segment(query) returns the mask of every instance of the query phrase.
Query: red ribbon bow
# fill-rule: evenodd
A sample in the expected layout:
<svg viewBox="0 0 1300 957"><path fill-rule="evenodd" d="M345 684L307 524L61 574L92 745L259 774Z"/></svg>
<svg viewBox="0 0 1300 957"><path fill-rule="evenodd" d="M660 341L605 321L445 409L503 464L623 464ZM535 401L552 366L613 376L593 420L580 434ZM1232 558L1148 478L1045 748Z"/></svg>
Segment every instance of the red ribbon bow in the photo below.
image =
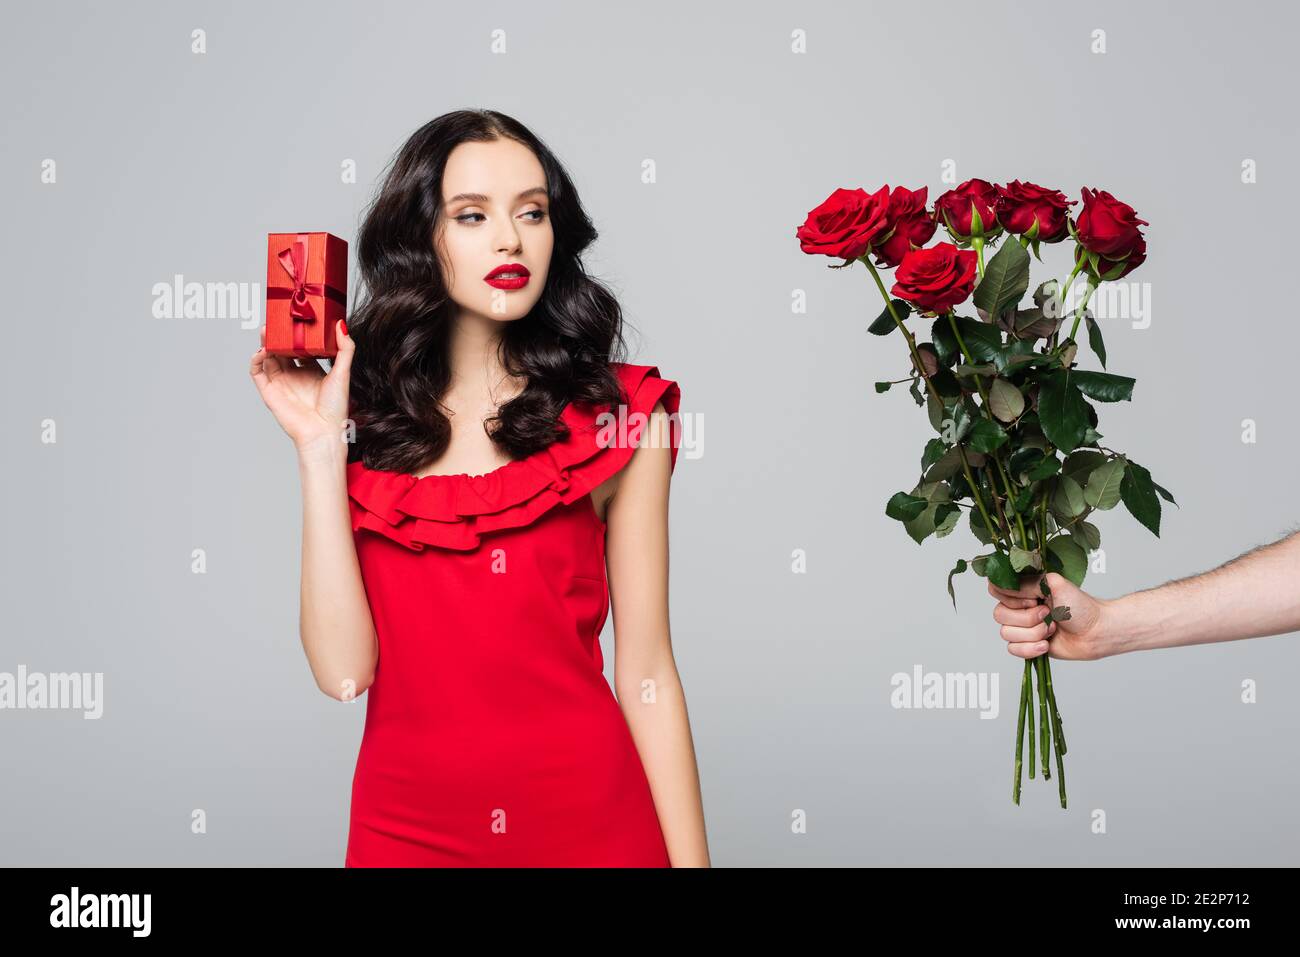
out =
<svg viewBox="0 0 1300 957"><path fill-rule="evenodd" d="M307 272L307 243L305 239L297 239L292 246L280 251L277 258L293 281L293 292L290 298L290 314L295 320L295 332L300 329L299 322L314 322L317 317L310 300L311 296L323 295L323 284L306 282Z"/></svg>

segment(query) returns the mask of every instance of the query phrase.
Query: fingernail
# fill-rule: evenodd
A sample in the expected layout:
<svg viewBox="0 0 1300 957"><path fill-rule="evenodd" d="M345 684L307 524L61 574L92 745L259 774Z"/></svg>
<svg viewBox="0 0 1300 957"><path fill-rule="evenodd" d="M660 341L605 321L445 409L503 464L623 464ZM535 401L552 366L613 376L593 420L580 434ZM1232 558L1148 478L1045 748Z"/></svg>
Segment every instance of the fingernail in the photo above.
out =
<svg viewBox="0 0 1300 957"><path fill-rule="evenodd" d="M340 327L343 334L345 337L348 333L347 326L345 320L340 320Z"/></svg>

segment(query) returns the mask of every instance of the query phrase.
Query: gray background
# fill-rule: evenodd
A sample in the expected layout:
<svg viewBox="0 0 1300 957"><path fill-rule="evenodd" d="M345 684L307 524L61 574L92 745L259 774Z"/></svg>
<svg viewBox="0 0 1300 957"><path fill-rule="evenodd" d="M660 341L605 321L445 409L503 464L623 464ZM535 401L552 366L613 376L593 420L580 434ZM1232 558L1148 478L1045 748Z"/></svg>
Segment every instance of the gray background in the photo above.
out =
<svg viewBox="0 0 1300 957"><path fill-rule="evenodd" d="M1070 810L1057 807L1054 782L1026 781L1022 807L1009 800L1019 661L1005 653L981 578L960 577L955 614L943 586L948 568L981 550L965 529L918 548L882 510L892 492L911 487L929 426L903 391L875 395L871 382L906 374L900 341L865 334L881 303L864 269L833 271L799 252L793 230L833 188L905 184L942 192L941 162L954 159L959 177L1110 189L1148 220L1152 328L1107 325L1111 371L1138 376L1134 402L1102 406L1101 431L1176 494L1158 541L1120 509L1100 517L1109 568L1087 585L1107 597L1211 567L1294 526L1295 188L1295 13L1266 3L951 3L892 4L296 4L90 3L11 7L1 42L5 291L3 624L0 670L105 672L105 717L89 722L75 712L0 711L0 863L341 865L363 704L341 705L317 691L297 639L300 494L293 451L246 374L258 337L232 319L158 320L150 314L154 282L264 282L265 233L301 227L353 238L381 168L405 138L434 115L463 106L495 107L528 123L567 163L603 235L589 265L616 288L635 328L633 360L657 364L706 424L704 456L679 460L673 497L672 620L702 777L715 865L986 864L1287 864L1300 852L1294 820L1297 638L1288 637L1150 653L1054 669L1069 738ZM929 671L1000 672L1001 712L893 710L889 676L919 664ZM1033 281L1064 275L1064 249L1054 248ZM506 29L508 54L489 53L492 29ZM58 185L39 182L44 158L58 161ZM1258 161L1259 183L1240 183L1242 159ZM1089 53L1092 29L1107 30L1108 53ZM1259 681L1258 704L1238 701L1246 678ZM808 54L790 53L793 29L808 31ZM207 54L189 52L193 28L207 30ZM58 421L58 444L40 443L44 418ZM190 834L192 809L207 811L208 833ZM1257 420L1258 443L1242 444L1242 419ZM807 550L808 574L791 574L793 550ZM658 182L640 183L642 159L656 160ZM1092 810L1106 811L1108 834L1090 833ZM339 183L345 158L358 163L358 183ZM190 573L194 548L208 553L207 574ZM790 833L795 809L808 813L807 834ZM809 312L792 315L791 294L802 289Z"/></svg>

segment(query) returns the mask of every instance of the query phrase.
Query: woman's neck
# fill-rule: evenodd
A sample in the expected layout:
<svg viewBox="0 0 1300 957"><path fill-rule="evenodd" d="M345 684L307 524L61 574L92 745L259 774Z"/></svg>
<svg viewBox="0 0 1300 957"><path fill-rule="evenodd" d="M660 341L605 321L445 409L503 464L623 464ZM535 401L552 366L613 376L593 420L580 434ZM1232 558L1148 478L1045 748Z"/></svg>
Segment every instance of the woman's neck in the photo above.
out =
<svg viewBox="0 0 1300 957"><path fill-rule="evenodd" d="M495 409L522 392L527 383L525 377L512 377L501 360L502 322L463 311L457 319L449 344L450 382L442 402L453 409L466 408L478 410L486 408Z"/></svg>

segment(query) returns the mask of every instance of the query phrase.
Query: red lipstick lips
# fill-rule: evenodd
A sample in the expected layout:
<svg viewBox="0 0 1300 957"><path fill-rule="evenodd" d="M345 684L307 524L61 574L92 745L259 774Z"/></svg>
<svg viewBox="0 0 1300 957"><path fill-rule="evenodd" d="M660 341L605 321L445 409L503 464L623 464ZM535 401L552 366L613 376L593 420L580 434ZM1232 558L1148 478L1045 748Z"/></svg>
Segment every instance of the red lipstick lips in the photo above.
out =
<svg viewBox="0 0 1300 957"><path fill-rule="evenodd" d="M484 279L487 283L495 288L506 290L520 289L527 285L530 275L528 269L521 264L509 263L494 268Z"/></svg>

